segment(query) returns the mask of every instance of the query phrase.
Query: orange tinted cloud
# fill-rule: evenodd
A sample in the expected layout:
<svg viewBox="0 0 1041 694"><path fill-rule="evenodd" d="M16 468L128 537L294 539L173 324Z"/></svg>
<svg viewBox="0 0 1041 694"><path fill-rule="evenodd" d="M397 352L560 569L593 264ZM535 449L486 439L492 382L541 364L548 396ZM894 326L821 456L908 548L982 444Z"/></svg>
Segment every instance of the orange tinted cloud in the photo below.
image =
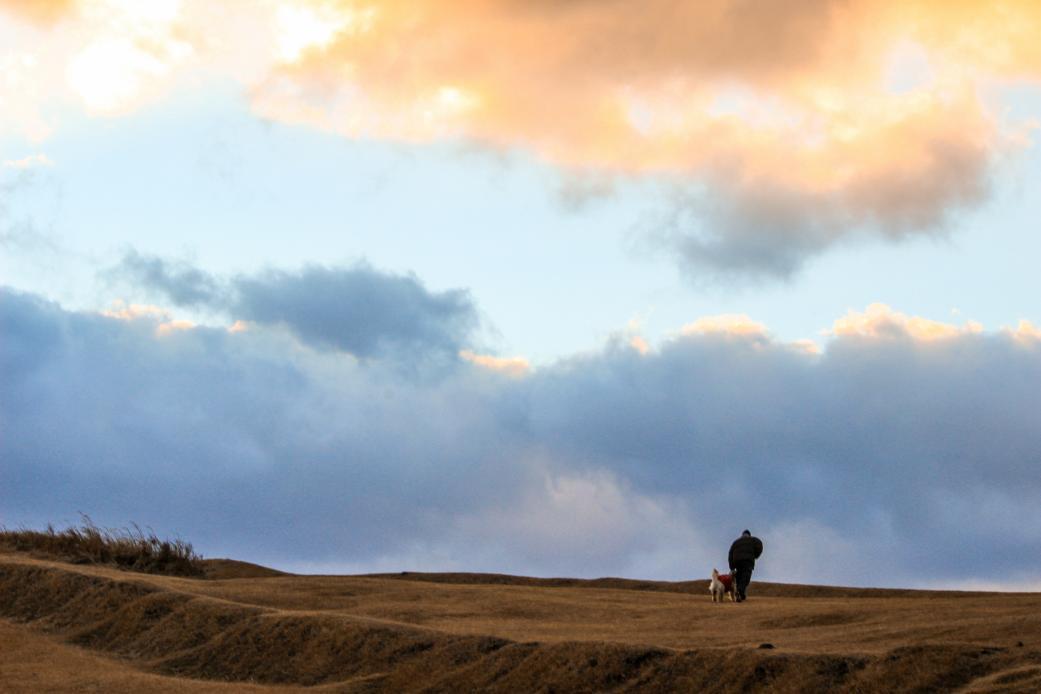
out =
<svg viewBox="0 0 1041 694"><path fill-rule="evenodd" d="M458 353L461 358L482 368L507 375L517 377L527 375L531 369L529 361L522 357L513 357L505 358L488 355L477 354L470 350L462 350Z"/></svg>
<svg viewBox="0 0 1041 694"><path fill-rule="evenodd" d="M756 321L744 314L721 314L723 315L703 316L682 327L679 332L680 336L720 337L750 344L762 345L773 344L784 344L775 341L765 324ZM801 339L786 344L788 348L805 355L818 355L822 351L816 343L808 339Z"/></svg>
<svg viewBox="0 0 1041 694"><path fill-rule="evenodd" d="M1034 2L958 3L920 1L899 4L869 1L807 3L721 2L473 2L418 0L411 2L341 3L339 7L369 14L326 45L278 67L252 91L256 110L270 118L312 125L352 137L381 137L410 141L462 136L504 148L519 148L570 170L658 176L684 187L692 181L708 186L709 195L694 202L696 223L682 225L666 240L693 263L786 274L797 268L804 257L865 228L893 238L943 227L952 211L973 205L987 196L989 176L1000 155L1026 142L1025 125L1005 122L982 97L983 88L1003 80L1041 78L1041 7Z"/></svg>
<svg viewBox="0 0 1041 694"><path fill-rule="evenodd" d="M120 299L113 303L112 309L99 312L104 316L108 318L125 321L144 321L155 325L154 334L158 337L168 336L178 331L190 330L196 327L195 323L189 320L172 318L167 310L154 305L132 303L128 304Z"/></svg>
<svg viewBox="0 0 1041 694"><path fill-rule="evenodd" d="M680 332L684 335L709 335L714 334L744 337L768 338L768 332L765 325L754 320L743 314L725 314L723 315L702 317L683 327Z"/></svg>
<svg viewBox="0 0 1041 694"><path fill-rule="evenodd" d="M1041 66L1034 63L1041 10L1029 3L998 3L1005 11L957 12L947 3L916 3L898 12L881 3L644 2L638 6L622 2L501 2L414 0L410 2L338 3L342 16L329 24L343 27L334 40L280 68L255 90L258 106L271 115L310 122L349 134L421 139L456 132L503 145L530 147L549 160L573 166L682 172L741 156L750 176L773 174L794 161L807 166L800 174L809 186L846 180L907 148L901 136L923 118L939 126L951 116L977 131L981 126L972 79L989 74L1038 76ZM925 61L934 58L932 81L911 93L892 93L885 83L894 49L919 45ZM364 12L365 22L349 21Z"/></svg>
<svg viewBox="0 0 1041 694"><path fill-rule="evenodd" d="M42 24L51 24L69 13L75 4L74 0L0 0L0 13L6 13Z"/></svg>
<svg viewBox="0 0 1041 694"><path fill-rule="evenodd" d="M855 336L873 338L898 338L909 337L919 341L928 341L953 338L961 335L983 333L983 328L978 322L968 321L961 327L917 316L911 316L892 309L884 304L877 303L869 305L863 313L850 311L846 316L835 321L829 334L841 337Z"/></svg>
<svg viewBox="0 0 1041 694"><path fill-rule="evenodd" d="M951 211L982 200L992 168L1004 152L1027 143L1027 125L1006 121L989 88L1013 80L1041 80L1041 6L1033 0L997 0L987 3L952 0L777 2L718 0L713 2L494 0L267 0L259 2L86 0L56 5L47 16L66 10L63 34L47 54L26 48L17 61L62 65L48 73L92 112L126 112L172 85L181 70L201 69L242 82L258 114L279 121L306 124L350 137L421 141L455 136L526 152L568 170L657 177L710 192L693 213L702 228L683 226L668 240L692 262L790 273L803 257L865 227L893 237L942 227Z"/></svg>

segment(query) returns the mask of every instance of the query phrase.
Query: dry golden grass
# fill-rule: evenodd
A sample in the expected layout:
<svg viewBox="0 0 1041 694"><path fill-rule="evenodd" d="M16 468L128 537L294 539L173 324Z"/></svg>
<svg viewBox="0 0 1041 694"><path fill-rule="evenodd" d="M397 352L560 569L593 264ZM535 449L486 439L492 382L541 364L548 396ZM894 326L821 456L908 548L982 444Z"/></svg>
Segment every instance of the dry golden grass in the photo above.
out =
<svg viewBox="0 0 1041 694"><path fill-rule="evenodd" d="M1041 595L861 590L755 583L749 602L712 604L705 580L681 583L417 574L385 576L294 576L226 560L201 562L210 579L134 574L94 565L69 565L14 553L0 555L0 637L6 642L48 644L17 656L9 647L0 648L0 679L34 692L22 663L35 657L48 674L50 691L89 691L88 674L101 690L225 691L220 682L343 692L358 691L922 691L1024 692L1041 690Z"/></svg>
<svg viewBox="0 0 1041 694"><path fill-rule="evenodd" d="M87 515L82 515L82 526L56 530L50 525L43 531L22 528L16 529L0 528L0 548L49 557L80 564L109 564L123 569L141 572L187 576L202 576L201 557L195 553L191 544L180 539L170 540L161 539L153 532L145 533L136 524L131 528L114 529L97 527Z"/></svg>

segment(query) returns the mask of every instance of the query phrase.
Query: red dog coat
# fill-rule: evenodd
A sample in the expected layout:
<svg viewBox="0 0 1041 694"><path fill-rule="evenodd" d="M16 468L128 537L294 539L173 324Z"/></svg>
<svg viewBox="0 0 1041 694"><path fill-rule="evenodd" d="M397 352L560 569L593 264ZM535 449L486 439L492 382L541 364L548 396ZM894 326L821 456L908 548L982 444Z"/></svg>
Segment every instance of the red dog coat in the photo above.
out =
<svg viewBox="0 0 1041 694"><path fill-rule="evenodd" d="M734 578L732 574L720 574L718 578L720 582L724 587L725 592L733 592L733 584Z"/></svg>

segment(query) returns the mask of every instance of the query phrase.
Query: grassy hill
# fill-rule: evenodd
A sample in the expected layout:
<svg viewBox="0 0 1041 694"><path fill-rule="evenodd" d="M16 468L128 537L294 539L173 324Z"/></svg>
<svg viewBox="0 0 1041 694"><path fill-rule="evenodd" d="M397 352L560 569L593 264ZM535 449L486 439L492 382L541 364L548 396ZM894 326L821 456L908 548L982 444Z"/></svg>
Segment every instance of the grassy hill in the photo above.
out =
<svg viewBox="0 0 1041 694"><path fill-rule="evenodd" d="M704 580L675 583L613 579L543 579L487 574L405 574L354 576L295 576L232 560L198 560L201 575L190 577L131 572L102 564L75 564L9 550L0 551L0 680L3 691L296 691L574 691L939 691L1008 692L1041 690L1041 595L851 589L754 583L749 602L712 604Z"/></svg>

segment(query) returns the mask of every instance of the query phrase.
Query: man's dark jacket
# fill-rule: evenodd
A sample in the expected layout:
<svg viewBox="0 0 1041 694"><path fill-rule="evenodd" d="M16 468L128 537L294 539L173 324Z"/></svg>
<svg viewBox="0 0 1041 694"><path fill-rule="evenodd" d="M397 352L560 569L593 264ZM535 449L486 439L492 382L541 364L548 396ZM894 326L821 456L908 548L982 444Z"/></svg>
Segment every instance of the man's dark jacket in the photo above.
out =
<svg viewBox="0 0 1041 694"><path fill-rule="evenodd" d="M755 559L759 558L763 551L763 544L761 540L756 537L748 535L741 535L731 546L728 559L731 569L735 568L738 562L749 561L754 568Z"/></svg>

